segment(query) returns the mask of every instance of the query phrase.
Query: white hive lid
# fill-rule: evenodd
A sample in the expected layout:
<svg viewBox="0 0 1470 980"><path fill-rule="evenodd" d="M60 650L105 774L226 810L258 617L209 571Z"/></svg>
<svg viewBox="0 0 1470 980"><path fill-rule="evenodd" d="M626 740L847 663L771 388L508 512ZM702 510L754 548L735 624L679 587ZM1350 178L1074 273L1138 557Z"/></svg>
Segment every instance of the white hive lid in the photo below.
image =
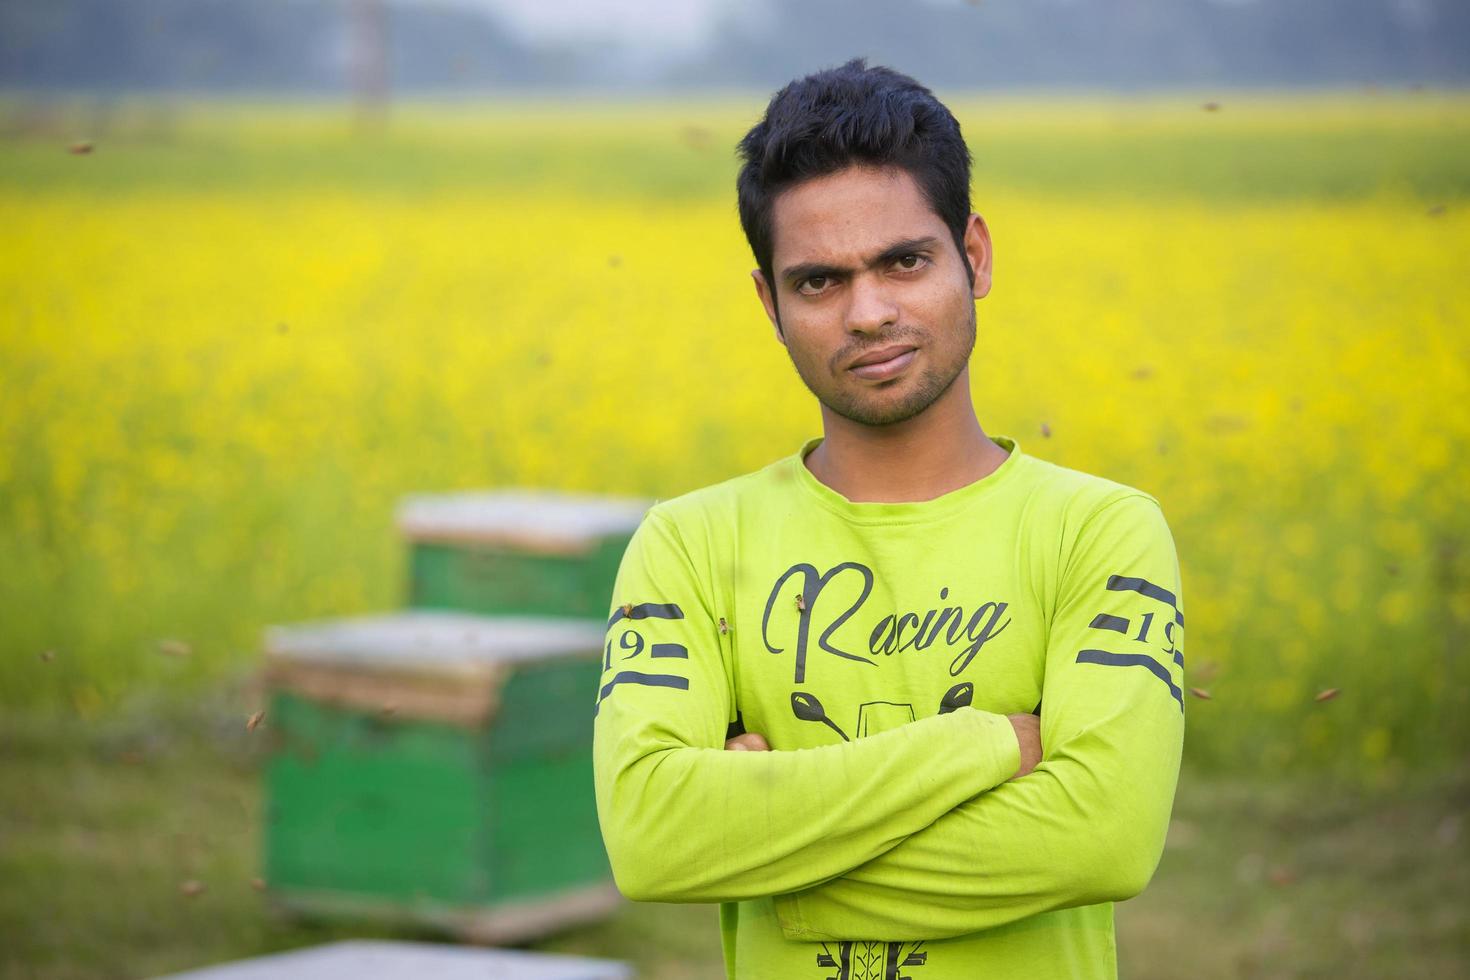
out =
<svg viewBox="0 0 1470 980"><path fill-rule="evenodd" d="M559 954L509 950L481 949L412 941L348 940L299 950L283 952L167 975L156 980L356 980L367 977L377 980L416 980L425 976L443 980L486 980L497 977L514 977L520 980L632 980L633 967L620 961Z"/></svg>
<svg viewBox="0 0 1470 980"><path fill-rule="evenodd" d="M395 515L400 532L410 540L425 541L497 543L535 551L578 553L593 549L603 538L618 534L632 534L653 502L649 499L547 490L520 489L410 495L402 500Z"/></svg>
<svg viewBox="0 0 1470 980"><path fill-rule="evenodd" d="M316 621L293 625L266 627L265 654L273 660L334 667L359 668L365 671L449 674L477 677L500 665L570 656L590 656L601 651L606 625L596 621L523 616L487 616L461 612L411 609L387 613Z"/></svg>

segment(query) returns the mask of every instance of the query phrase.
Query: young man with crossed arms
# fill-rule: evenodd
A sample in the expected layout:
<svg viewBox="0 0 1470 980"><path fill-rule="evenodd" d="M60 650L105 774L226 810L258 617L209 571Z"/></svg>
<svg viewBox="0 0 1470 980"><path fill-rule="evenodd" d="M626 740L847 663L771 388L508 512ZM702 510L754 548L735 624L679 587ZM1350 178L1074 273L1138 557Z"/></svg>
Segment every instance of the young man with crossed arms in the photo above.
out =
<svg viewBox="0 0 1470 980"><path fill-rule="evenodd" d="M594 750L598 815L616 883L634 901L718 903L727 976L757 980L946 980L1117 977L1113 905L1142 891L1160 860L1178 775L1184 734L1182 593L1174 543L1158 502L1146 492L1025 455L1014 438L984 433L972 405L969 364L976 340L975 302L991 290L992 250L988 227L969 204L970 157L953 115L914 79L858 60L789 83L740 143L739 214L757 262L754 287L779 340L819 404L824 433L762 469L655 504L635 533L616 577L596 706Z"/></svg>

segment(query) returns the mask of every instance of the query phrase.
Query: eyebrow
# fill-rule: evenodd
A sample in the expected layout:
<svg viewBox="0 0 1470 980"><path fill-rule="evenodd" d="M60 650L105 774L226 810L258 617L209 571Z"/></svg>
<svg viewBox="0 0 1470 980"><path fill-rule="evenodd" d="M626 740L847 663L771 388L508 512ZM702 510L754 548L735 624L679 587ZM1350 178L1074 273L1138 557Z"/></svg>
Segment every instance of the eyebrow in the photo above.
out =
<svg viewBox="0 0 1470 980"><path fill-rule="evenodd" d="M934 247L940 241L936 236L905 239L891 244L865 263L865 268L873 268L883 266L905 255L915 251ZM823 276L832 277L849 274L857 270L851 268L816 262L794 264L784 269L781 274L781 280L789 285L813 276Z"/></svg>

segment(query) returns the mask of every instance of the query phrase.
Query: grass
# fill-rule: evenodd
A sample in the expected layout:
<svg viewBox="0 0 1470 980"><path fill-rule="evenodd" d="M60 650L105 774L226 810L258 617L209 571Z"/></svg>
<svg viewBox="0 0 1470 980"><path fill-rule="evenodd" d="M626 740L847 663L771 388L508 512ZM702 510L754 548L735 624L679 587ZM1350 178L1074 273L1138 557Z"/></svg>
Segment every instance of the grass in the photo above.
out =
<svg viewBox="0 0 1470 980"><path fill-rule="evenodd" d="M45 979L149 976L349 937L440 938L418 930L291 920L273 911L268 894L256 891L262 740L243 726L251 688L242 680L187 702L153 698L89 723L61 715L11 715L0 721L0 904L0 977ZM1263 771L1258 777L1183 775L1168 846L1149 890L1117 909L1121 975L1131 979L1457 977L1470 965L1470 840L1470 766L1414 777L1374 795L1325 782L1303 783ZM536 944L535 949L626 959L653 980L721 976L716 910L709 906L629 905L611 920ZM196 896L182 894L181 883L194 879L205 886Z"/></svg>

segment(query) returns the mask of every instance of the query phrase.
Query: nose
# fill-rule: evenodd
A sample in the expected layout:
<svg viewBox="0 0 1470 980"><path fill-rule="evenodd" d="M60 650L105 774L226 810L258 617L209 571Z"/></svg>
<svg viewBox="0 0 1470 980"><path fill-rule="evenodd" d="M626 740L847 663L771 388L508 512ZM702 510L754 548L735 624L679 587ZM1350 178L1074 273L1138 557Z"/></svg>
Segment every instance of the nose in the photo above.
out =
<svg viewBox="0 0 1470 980"><path fill-rule="evenodd" d="M880 274L862 274L853 277L848 294L849 301L846 313L847 329L854 333L877 333L897 323L899 313L898 306L890 291L889 284Z"/></svg>

